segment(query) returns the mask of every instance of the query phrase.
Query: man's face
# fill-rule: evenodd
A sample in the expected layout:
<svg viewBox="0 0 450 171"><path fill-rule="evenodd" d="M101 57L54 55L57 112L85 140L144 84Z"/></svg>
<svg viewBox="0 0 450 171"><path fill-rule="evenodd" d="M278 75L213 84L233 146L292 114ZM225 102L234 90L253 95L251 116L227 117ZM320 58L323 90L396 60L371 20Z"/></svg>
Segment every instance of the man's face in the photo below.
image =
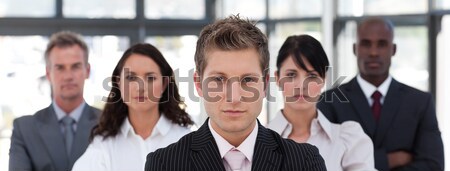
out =
<svg viewBox="0 0 450 171"><path fill-rule="evenodd" d="M370 77L374 78L379 77L387 77L389 73L389 69L391 62L391 57L395 54L396 50L396 46L393 42L393 35L385 24L381 22L377 22L373 23L364 23L359 30L357 37L357 41L354 45L354 53L357 57L357 61L360 74L364 77Z"/></svg>
<svg viewBox="0 0 450 171"><path fill-rule="evenodd" d="M50 51L49 56L49 63L46 68L46 75L52 87L53 97L54 99L68 100L82 98L83 96L84 81L89 77L90 67L87 63L84 58L84 52L77 44L72 46L64 47L55 47Z"/></svg>
<svg viewBox="0 0 450 171"><path fill-rule="evenodd" d="M259 54L254 48L249 49L225 51L212 49L206 53L207 65L201 78L196 72L196 88L198 93L204 100L205 109L211 120L211 125L214 130L220 134L224 133L229 134L251 132L256 123L256 119L262 109L262 103L265 96L263 74L260 65Z"/></svg>

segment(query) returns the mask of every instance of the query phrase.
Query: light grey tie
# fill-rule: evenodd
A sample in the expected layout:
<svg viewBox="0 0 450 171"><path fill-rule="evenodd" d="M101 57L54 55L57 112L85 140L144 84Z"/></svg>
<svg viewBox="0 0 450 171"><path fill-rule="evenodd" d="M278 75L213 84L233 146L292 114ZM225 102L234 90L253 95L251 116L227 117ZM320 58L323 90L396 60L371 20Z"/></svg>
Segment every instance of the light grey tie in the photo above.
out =
<svg viewBox="0 0 450 171"><path fill-rule="evenodd" d="M64 130L66 150L68 155L70 155L72 143L74 138L74 134L73 125L75 121L74 119L69 116L65 116L62 118L62 122L64 126Z"/></svg>
<svg viewBox="0 0 450 171"><path fill-rule="evenodd" d="M236 149L231 149L233 150L228 151L224 157L224 158L227 162L233 171L241 171L242 167L243 164L246 158L246 157L243 153Z"/></svg>

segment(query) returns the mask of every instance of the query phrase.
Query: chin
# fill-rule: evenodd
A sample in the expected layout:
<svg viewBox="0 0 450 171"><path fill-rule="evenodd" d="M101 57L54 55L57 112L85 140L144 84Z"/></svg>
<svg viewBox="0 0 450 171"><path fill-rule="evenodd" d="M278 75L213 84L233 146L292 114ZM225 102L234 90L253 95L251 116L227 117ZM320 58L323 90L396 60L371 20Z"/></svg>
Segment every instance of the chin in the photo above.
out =
<svg viewBox="0 0 450 171"><path fill-rule="evenodd" d="M246 130L246 127L244 127L244 123L238 123L234 124L231 124L221 128L222 129L227 132L242 132Z"/></svg>
<svg viewBox="0 0 450 171"><path fill-rule="evenodd" d="M291 109L292 108L296 110L306 110L311 108L314 107L315 103L303 101L302 102L298 102L294 104L291 105Z"/></svg>
<svg viewBox="0 0 450 171"><path fill-rule="evenodd" d="M72 100L77 98L81 95L78 93L66 93L66 94L59 96L63 99Z"/></svg>
<svg viewBox="0 0 450 171"><path fill-rule="evenodd" d="M133 110L138 111L148 111L154 107L152 106L151 106L148 104L131 104L133 105L129 105L128 107Z"/></svg>

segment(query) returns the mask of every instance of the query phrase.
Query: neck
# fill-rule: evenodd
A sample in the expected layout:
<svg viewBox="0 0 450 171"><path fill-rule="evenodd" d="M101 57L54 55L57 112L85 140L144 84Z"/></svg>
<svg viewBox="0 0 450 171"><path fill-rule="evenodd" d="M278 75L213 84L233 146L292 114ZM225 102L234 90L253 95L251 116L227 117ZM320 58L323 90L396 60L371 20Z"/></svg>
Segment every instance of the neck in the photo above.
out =
<svg viewBox="0 0 450 171"><path fill-rule="evenodd" d="M298 110L290 108L285 106L284 110L283 108L283 113L286 118L291 125L292 123L292 130L291 135L298 136L305 136L309 137L312 120L317 117L317 110L315 106L308 109L302 110Z"/></svg>
<svg viewBox="0 0 450 171"><path fill-rule="evenodd" d="M387 79L389 75L387 74L380 76L373 76L365 75L361 74L361 76L362 78L370 83L376 87L378 87Z"/></svg>
<svg viewBox="0 0 450 171"><path fill-rule="evenodd" d="M156 107L157 108L145 111L138 111L130 109L129 110L129 116L130 123L132 126L135 132L144 139L148 138L151 134L160 117L159 109Z"/></svg>
<svg viewBox="0 0 450 171"><path fill-rule="evenodd" d="M74 110L76 108L82 103L84 102L84 99L82 98L69 99L55 98L54 100L55 102L58 106L60 108L67 114L68 114Z"/></svg>
<svg viewBox="0 0 450 171"><path fill-rule="evenodd" d="M250 135L254 128L256 123L256 119L248 128L243 131L237 132L230 132L224 131L217 127L214 123L215 122L211 122L211 127L222 137L229 143L235 147L239 147L240 144Z"/></svg>

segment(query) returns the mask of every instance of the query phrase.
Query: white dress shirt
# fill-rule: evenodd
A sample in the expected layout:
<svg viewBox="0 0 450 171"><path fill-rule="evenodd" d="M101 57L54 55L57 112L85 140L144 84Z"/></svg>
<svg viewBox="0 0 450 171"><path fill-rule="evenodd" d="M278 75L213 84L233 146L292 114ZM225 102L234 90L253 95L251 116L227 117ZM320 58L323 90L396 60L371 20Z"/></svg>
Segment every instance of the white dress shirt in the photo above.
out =
<svg viewBox="0 0 450 171"><path fill-rule="evenodd" d="M357 78L356 78L358 83L360 86L365 96L369 103L369 106L372 106L373 102L373 100L371 97L374 92L378 90L382 95L380 101L382 105L384 102L385 97L388 91L390 85L392 81L392 76L389 75L387 79L378 87L376 87L372 84L365 80L358 74Z"/></svg>
<svg viewBox="0 0 450 171"><path fill-rule="evenodd" d="M190 128L180 126L177 124L173 123L163 115L161 115L152 132L151 136L144 140L137 134L135 132L127 117L122 125L118 134L114 137L109 137L103 141L103 136L96 136L93 141L88 147L86 151L75 163L73 169L75 171L140 171L144 170L147 154L160 148L164 148L170 144L178 141L181 137L190 132Z"/></svg>
<svg viewBox="0 0 450 171"><path fill-rule="evenodd" d="M235 147L232 145L215 131L211 126L211 120L209 120L208 125L213 136L216 142L226 171L232 171L231 167L228 164L225 160L224 157L228 151L235 149L239 150L241 152L245 155L246 158L243 164L241 171L251 171L253 155L256 140L258 132L258 124L255 119L255 125L252 131L249 135L239 146L240 147Z"/></svg>
<svg viewBox="0 0 450 171"><path fill-rule="evenodd" d="M364 132L359 123L352 121L347 121L340 124L331 123L328 119L327 120L320 110L318 110L318 117L312 120L310 136L307 142L317 147L321 156L324 159L327 170L334 171L371 171L376 170L374 167L374 154L372 141ZM284 138L288 138L292 131L292 126L285 117L281 110L279 111L273 120L268 124L268 128L272 129L278 133Z"/></svg>

